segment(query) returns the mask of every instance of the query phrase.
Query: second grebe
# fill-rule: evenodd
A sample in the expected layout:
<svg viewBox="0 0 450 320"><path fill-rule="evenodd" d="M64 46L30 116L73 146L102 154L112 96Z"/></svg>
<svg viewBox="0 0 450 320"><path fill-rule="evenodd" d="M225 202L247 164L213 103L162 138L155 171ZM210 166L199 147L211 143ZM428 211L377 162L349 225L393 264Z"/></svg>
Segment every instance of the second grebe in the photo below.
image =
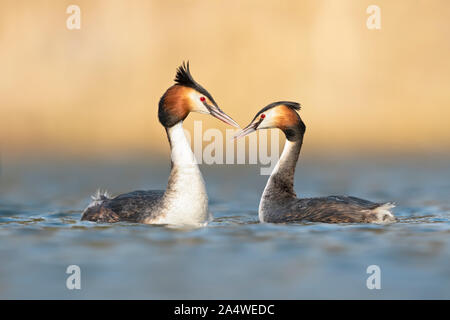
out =
<svg viewBox="0 0 450 320"><path fill-rule="evenodd" d="M208 206L208 199L202 175L195 160L194 155L184 133L182 122L190 112L197 112L211 115L229 124L239 128L238 124L220 109L210 94L192 78L188 63L178 67L174 85L169 88L160 99L158 115L160 123L165 127L171 149L171 159L172 167L168 183L167 190L136 191L120 195L112 198L107 194L98 193L93 198L93 202L84 210L81 220L86 220L100 222L112 222L125 221L152 224L177 224L200 225L206 223L209 217Z"/></svg>
<svg viewBox="0 0 450 320"><path fill-rule="evenodd" d="M261 222L283 223L304 221L334 223L387 223L394 222L395 218L389 210L395 206L391 203L376 203L366 200L350 196L334 196L298 199L293 188L293 184L295 169L301 148L306 127L296 110L300 110L300 105L295 102L281 101L270 104L258 112L250 124L236 135L235 138L242 137L260 129L277 128L283 131L286 137L286 141L283 152L268 181L261 198L258 213Z"/></svg>

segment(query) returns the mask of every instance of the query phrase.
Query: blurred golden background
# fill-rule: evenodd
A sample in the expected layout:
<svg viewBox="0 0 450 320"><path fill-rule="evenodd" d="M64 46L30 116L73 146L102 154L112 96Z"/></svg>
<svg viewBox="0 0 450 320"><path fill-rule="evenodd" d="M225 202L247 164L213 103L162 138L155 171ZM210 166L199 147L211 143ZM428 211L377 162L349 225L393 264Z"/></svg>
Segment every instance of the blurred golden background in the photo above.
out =
<svg viewBox="0 0 450 320"><path fill-rule="evenodd" d="M176 67L184 60L191 61L191 70L196 80L209 90L221 108L242 125L246 125L260 107L277 100L292 100L302 102L301 114L308 128L305 145L312 153L334 151L384 154L405 153L446 152L450 145L450 4L448 0L417 1L404 0L336 1L239 1L235 0L219 1L194 0L176 1L120 1L116 0L26 1L2 0L0 4L0 149L3 155L22 157L34 153L84 158L148 152L166 155L168 147L164 131L157 121L157 104L161 95L173 82ZM81 30L68 30L66 9L71 3L81 7ZM381 30L368 30L366 9L371 3L381 7ZM215 127L225 130L228 126L211 117L195 114L188 118L185 127L190 130L194 119L204 119L203 129Z"/></svg>

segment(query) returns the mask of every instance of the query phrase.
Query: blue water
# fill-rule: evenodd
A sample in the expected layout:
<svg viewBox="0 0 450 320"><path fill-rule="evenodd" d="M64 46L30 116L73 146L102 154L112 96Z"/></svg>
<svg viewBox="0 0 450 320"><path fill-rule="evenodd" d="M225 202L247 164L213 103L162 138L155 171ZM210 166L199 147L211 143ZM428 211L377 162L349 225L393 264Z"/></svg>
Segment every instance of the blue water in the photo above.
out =
<svg viewBox="0 0 450 320"><path fill-rule="evenodd" d="M221 299L260 298L264 299L355 298L371 299L392 298L450 298L450 161L441 158L403 159L322 159L305 159L298 165L295 188L299 196L317 196L335 194L348 194L376 201L396 201L395 213L400 222L390 225L327 224L315 223L281 225L257 223L257 205L267 177L258 175L259 167L246 165L202 166L210 201L210 209L216 219L206 227L198 229L181 229L124 223L114 224L98 224L80 221L81 212L89 201L89 196L100 186L115 194L140 189L163 188L169 172L168 163L144 163L130 159L118 161L72 162L33 159L3 162L0 178L0 298L61 298L65 299L88 298ZM70 265L78 265L81 269L81 290L67 290L65 269ZM381 289L368 290L366 268L371 265L379 265L381 272Z"/></svg>

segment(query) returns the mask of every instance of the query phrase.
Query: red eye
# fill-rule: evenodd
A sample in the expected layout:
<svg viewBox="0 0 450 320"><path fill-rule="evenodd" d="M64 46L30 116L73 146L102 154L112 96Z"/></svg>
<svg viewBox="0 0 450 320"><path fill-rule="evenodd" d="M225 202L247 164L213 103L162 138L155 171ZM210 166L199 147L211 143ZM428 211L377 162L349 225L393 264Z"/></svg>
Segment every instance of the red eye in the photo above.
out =
<svg viewBox="0 0 450 320"><path fill-rule="evenodd" d="M204 102L206 100L205 97L200 97L200 101Z"/></svg>
<svg viewBox="0 0 450 320"><path fill-rule="evenodd" d="M260 118L263 119L265 118L265 114L261 114Z"/></svg>

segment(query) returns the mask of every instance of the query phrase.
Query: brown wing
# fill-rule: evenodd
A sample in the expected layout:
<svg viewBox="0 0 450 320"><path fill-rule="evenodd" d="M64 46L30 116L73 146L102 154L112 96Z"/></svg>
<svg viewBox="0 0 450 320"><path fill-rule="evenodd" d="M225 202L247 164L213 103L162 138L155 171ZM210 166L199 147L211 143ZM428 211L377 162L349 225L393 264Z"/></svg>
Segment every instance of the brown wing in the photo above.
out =
<svg viewBox="0 0 450 320"><path fill-rule="evenodd" d="M331 196L326 197L303 199L296 199L285 208L286 212L282 215L279 215L281 222L291 222L304 221L334 223L370 222L370 211L380 206L381 204L358 198L349 196Z"/></svg>
<svg viewBox="0 0 450 320"><path fill-rule="evenodd" d="M136 222L140 222L145 218L150 216L155 213L155 209L159 206L164 193L162 190L154 190L150 191L136 191L120 195L114 198L102 200L101 203L89 207L83 212L81 220L111 223L121 221Z"/></svg>

